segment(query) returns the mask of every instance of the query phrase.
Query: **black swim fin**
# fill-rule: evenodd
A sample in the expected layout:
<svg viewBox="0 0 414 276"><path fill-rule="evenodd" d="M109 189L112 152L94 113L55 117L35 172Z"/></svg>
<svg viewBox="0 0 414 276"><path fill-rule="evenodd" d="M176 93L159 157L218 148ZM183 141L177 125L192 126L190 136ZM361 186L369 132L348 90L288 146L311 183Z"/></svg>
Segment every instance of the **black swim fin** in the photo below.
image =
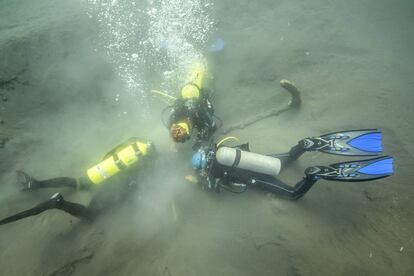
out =
<svg viewBox="0 0 414 276"><path fill-rule="evenodd" d="M378 179L383 178L389 176L393 174L393 158L390 156L384 156L370 159L353 161L347 162L337 163L327 166L318 166L310 167L305 170L306 177L311 177L315 179L321 179L337 181L366 181Z"/></svg>
<svg viewBox="0 0 414 276"><path fill-rule="evenodd" d="M93 220L93 214L90 209L80 204L67 201L65 201L63 197L60 193L56 193L47 200L39 204L32 208L0 220L0 225L3 225L32 216L34 216L51 209L58 209L66 212L76 217L81 218L88 220Z"/></svg>
<svg viewBox="0 0 414 276"><path fill-rule="evenodd" d="M58 205L63 199L62 195L60 193L56 193L49 199L48 200L41 203L30 209L21 212L1 220L0 221L0 225L2 225L10 223L30 216L34 216L48 210L56 208Z"/></svg>
<svg viewBox="0 0 414 276"><path fill-rule="evenodd" d="M305 151L318 151L332 154L352 156L366 156L379 155L382 151L382 133L377 129L363 129L361 130L351 130L332 133L325 134L319 137L312 137L303 139L299 143Z"/></svg>

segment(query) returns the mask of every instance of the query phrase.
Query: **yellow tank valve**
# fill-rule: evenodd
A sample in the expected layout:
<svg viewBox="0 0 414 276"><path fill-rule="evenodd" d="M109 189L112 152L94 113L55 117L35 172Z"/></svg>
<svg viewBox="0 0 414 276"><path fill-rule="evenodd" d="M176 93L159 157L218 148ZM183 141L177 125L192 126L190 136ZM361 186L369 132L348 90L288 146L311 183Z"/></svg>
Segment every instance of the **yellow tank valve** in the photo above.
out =
<svg viewBox="0 0 414 276"><path fill-rule="evenodd" d="M188 99L198 99L200 96L200 92L198 87L192 84L188 84L184 86L181 91L181 96L182 98L187 100Z"/></svg>

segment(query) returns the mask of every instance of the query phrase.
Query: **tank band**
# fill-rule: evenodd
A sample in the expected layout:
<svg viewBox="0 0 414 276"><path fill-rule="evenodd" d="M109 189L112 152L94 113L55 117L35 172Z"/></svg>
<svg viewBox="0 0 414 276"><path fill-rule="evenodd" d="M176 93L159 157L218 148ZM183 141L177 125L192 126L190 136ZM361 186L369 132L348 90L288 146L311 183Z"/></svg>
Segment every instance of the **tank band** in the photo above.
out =
<svg viewBox="0 0 414 276"><path fill-rule="evenodd" d="M239 165L241 158L241 150L237 149L236 150L236 156L234 161L232 165L233 168L237 167Z"/></svg>
<svg viewBox="0 0 414 276"><path fill-rule="evenodd" d="M118 154L114 154L113 157L115 164L118 168L120 170L126 169L127 167L119 158Z"/></svg>
<svg viewBox="0 0 414 276"><path fill-rule="evenodd" d="M134 143L131 145L135 153L136 156L137 154L137 157L140 153L140 151L138 147L137 143Z"/></svg>
<svg viewBox="0 0 414 276"><path fill-rule="evenodd" d="M191 85L196 87L199 91L201 91L200 87L196 84L192 82L191 82L186 85Z"/></svg>

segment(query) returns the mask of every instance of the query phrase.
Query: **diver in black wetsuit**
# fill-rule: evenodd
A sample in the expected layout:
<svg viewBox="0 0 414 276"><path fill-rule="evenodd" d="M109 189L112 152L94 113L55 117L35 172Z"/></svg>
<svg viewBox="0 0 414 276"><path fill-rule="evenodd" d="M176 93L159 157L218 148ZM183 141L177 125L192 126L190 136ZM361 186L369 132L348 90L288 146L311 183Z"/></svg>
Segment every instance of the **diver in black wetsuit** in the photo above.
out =
<svg viewBox="0 0 414 276"><path fill-rule="evenodd" d="M306 151L317 151L339 155L360 156L379 155L382 151L381 143L382 135L378 130L371 129L367 130L355 130L326 134L319 137L304 138L287 153L279 154L263 155L250 152L248 144L231 147L220 146L220 143L211 147L201 147L198 152L193 155L192 166L198 173L198 180L204 189L218 192L222 188L237 193L243 192L251 185L262 187L267 190L292 199L298 199L304 196L315 183L320 179L339 181L367 181L390 176L393 172L393 159L389 156L333 164L328 166L318 166L310 167L305 170L305 177L292 187L276 178L282 169L298 158Z"/></svg>
<svg viewBox="0 0 414 276"><path fill-rule="evenodd" d="M72 202L66 201L60 193L56 193L47 200L30 209L11 216L0 221L0 225L5 224L31 216L39 214L47 210L54 209L58 209L66 212L76 217L88 220L92 220L104 212L125 201L137 188L139 174L135 172L136 167L139 162L141 172L147 160L140 159L147 159L154 155L154 147L151 142L145 142L137 138L132 138L124 143L116 147L107 154L100 163L90 168L87 172L87 176L79 178L64 177L60 177L43 180L38 180L21 171L17 171L18 182L22 187L22 191L31 191L46 188L59 188L68 187L76 189L87 189L100 188L87 206Z"/></svg>
<svg viewBox="0 0 414 276"><path fill-rule="evenodd" d="M214 109L210 101L210 97L211 93L206 89L200 89L192 85L188 85L183 88L183 93L184 95L177 99L172 107L172 111L169 120L168 125L171 136L176 143L183 143L190 139L193 131L195 128L197 130L196 145L193 147L197 148L201 143L209 140L217 127L214 118Z"/></svg>
<svg viewBox="0 0 414 276"><path fill-rule="evenodd" d="M196 142L192 149L197 149L201 144L209 140L217 127L215 120L214 109L211 103L212 97L211 91L206 87L207 79L207 70L205 62L201 60L194 63L191 67L186 78L186 83L181 89L180 94L178 98L168 96L168 101L174 100L169 108L172 110L167 125L171 136L174 142L179 143L183 143L190 139L193 131L197 130ZM154 91L157 93L166 96L166 95L159 91Z"/></svg>

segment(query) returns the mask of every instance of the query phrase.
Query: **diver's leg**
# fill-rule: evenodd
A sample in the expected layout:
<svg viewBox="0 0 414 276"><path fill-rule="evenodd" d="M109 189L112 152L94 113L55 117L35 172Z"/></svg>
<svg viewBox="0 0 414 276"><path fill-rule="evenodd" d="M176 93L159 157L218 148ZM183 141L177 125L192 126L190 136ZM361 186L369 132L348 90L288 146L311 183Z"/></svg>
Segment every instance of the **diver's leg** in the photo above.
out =
<svg viewBox="0 0 414 276"><path fill-rule="evenodd" d="M280 180L270 176L265 176L260 179L255 179L255 183L259 184L261 186L265 189L269 191L288 198L294 200L296 200L304 196L315 183L317 180L317 178L307 176L303 178L303 179L293 186L288 185Z"/></svg>
<svg viewBox="0 0 414 276"><path fill-rule="evenodd" d="M87 208L90 213L95 217L96 217L109 211L116 208L126 201L127 198L131 196L134 192L133 187L127 186L120 183L107 183L108 185L97 191L97 192L93 197L90 202ZM120 184L122 185L112 185L114 184Z"/></svg>
<svg viewBox="0 0 414 276"><path fill-rule="evenodd" d="M11 216L2 220L0 220L0 225L6 224L12 222L31 216L34 216L43 212L50 209L53 209L54 200L50 199L46 201L39 204L32 208L19 213Z"/></svg>
<svg viewBox="0 0 414 276"><path fill-rule="evenodd" d="M293 190L291 194L290 199L292 199L296 200L304 196L311 188L317 181L317 179L312 177L306 176L294 186L292 190Z"/></svg>
<svg viewBox="0 0 414 276"><path fill-rule="evenodd" d="M88 180L83 178L79 179L68 177L60 177L44 180L37 180L32 177L26 173L22 171L17 171L17 176L18 182L21 186L22 191L28 191L37 189L42 188L58 188L62 187L81 188L85 188L90 186Z"/></svg>
<svg viewBox="0 0 414 276"><path fill-rule="evenodd" d="M280 154L273 154L270 156L277 158L281 161L281 167L283 168L299 158L305 151L302 145L298 144L291 148L289 152Z"/></svg>
<svg viewBox="0 0 414 276"><path fill-rule="evenodd" d="M64 211L72 215L80 218L91 219L92 217L90 212L87 208L82 205L75 203L69 202L64 200L62 195L60 193L56 193L48 200L39 204L32 208L27 210L11 216L0 221L0 225L7 224L30 216L34 216L39 214L47 210L54 209L59 209Z"/></svg>
<svg viewBox="0 0 414 276"><path fill-rule="evenodd" d="M37 187L40 188L49 188L68 187L76 188L78 187L78 183L77 179L68 177L56 177L58 178L46 179L48 180L37 181Z"/></svg>
<svg viewBox="0 0 414 276"><path fill-rule="evenodd" d="M77 203L70 202L65 200L61 194L57 194L57 197L59 197L59 203L55 208L66 212L74 216L82 219L91 220L95 217L93 213L89 208Z"/></svg>

